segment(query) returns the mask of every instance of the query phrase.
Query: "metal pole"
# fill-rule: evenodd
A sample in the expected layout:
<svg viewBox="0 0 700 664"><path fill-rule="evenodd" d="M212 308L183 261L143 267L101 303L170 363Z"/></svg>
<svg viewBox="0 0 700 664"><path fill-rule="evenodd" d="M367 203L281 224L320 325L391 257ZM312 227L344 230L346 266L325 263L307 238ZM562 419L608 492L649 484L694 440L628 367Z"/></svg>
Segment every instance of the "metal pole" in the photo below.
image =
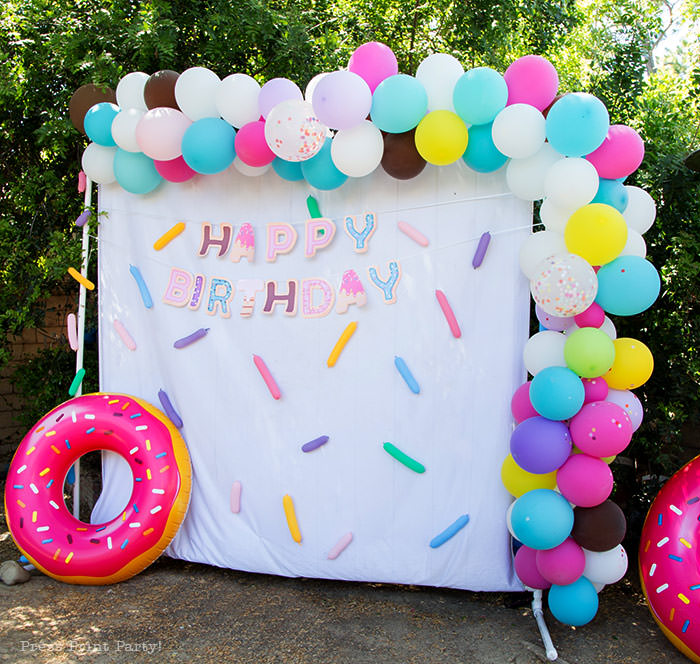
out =
<svg viewBox="0 0 700 664"><path fill-rule="evenodd" d="M77 321L78 348L76 352L76 373L83 368L84 337L86 304L86 288L80 284L79 291L79 299ZM82 253L81 274L87 278L90 239L89 232L89 220L82 226ZM74 464L75 481L73 488L73 517L80 519L80 459L77 459ZM92 201L92 181L87 176L84 197L84 209L90 208ZM82 383L78 388L75 396L82 395Z"/></svg>
<svg viewBox="0 0 700 664"><path fill-rule="evenodd" d="M558 654L554 646L546 624L544 620L542 605L542 589L535 589L533 593L532 609L542 640L546 652L546 656L549 661L554 661L558 659Z"/></svg>

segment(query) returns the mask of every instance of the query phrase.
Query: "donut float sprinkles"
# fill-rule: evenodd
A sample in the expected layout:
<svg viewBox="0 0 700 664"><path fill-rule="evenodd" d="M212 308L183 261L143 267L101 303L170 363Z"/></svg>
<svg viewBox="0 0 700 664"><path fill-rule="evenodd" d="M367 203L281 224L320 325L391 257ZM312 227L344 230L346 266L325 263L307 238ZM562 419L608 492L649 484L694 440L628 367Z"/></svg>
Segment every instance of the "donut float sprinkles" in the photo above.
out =
<svg viewBox="0 0 700 664"><path fill-rule="evenodd" d="M191 485L191 466L185 442L177 430L164 414L143 400L128 395L96 393L77 397L58 406L38 421L21 442L10 465L5 494L5 510L9 529L16 544L33 565L49 576L68 583L95 585L111 584L127 579L143 570L159 556L175 535L187 511ZM133 489L127 506L110 522L99 524L84 523L72 516L66 507L63 498L64 479L75 461L85 454L97 450L108 450L120 454L128 463L133 476Z"/></svg>
<svg viewBox="0 0 700 664"><path fill-rule="evenodd" d="M684 466L664 485L654 501L647 515L642 532L639 556L639 570L642 587L653 617L665 635L675 647L694 662L700 662L700 573L698 562L698 530L700 526L700 455Z"/></svg>

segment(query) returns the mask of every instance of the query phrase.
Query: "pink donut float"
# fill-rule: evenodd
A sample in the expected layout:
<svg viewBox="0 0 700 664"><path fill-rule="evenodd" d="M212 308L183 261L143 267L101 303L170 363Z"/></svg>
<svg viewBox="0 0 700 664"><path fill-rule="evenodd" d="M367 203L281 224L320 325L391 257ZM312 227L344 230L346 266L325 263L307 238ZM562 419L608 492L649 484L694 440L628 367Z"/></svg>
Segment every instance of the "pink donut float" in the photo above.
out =
<svg viewBox="0 0 700 664"><path fill-rule="evenodd" d="M700 568L698 559L700 542L698 531L700 527L700 455L684 466L667 481L655 499L647 515L642 532L639 555L641 584L653 617L667 638L685 655L694 662L700 662Z"/></svg>
<svg viewBox="0 0 700 664"><path fill-rule="evenodd" d="M164 414L149 404L132 396L120 394L89 394L67 401L41 418L22 440L10 465L5 492L5 511L10 532L18 547L33 564L49 576L69 583L99 585L114 583L131 577L144 569L159 556L175 535L185 515L189 500L191 481L190 461L185 443L177 430ZM107 523L89 524L76 519L65 506L63 492L65 477L75 461L85 454L96 450L109 450L120 454L128 463L133 476L133 488L128 504L120 514Z"/></svg>

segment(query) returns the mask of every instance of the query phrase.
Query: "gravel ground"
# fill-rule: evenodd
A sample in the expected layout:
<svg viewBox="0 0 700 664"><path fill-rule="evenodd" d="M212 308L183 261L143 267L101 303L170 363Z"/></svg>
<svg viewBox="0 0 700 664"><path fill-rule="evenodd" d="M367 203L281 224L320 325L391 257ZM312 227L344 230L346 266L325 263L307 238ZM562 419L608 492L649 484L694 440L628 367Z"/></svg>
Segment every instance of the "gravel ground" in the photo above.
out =
<svg viewBox="0 0 700 664"><path fill-rule="evenodd" d="M67 585L36 572L26 584L8 587L0 584L0 661L21 663L108 662L165 662L318 664L465 664L535 664L546 660L527 594L475 593L445 589L277 577L233 571L163 558L138 576L112 587ZM577 629L560 624L546 612L547 621L562 664L635 663L680 664L688 661L660 634L644 602L634 570L623 581L602 591L600 610L592 623ZM16 559L19 555L3 521L0 525L0 560Z"/></svg>

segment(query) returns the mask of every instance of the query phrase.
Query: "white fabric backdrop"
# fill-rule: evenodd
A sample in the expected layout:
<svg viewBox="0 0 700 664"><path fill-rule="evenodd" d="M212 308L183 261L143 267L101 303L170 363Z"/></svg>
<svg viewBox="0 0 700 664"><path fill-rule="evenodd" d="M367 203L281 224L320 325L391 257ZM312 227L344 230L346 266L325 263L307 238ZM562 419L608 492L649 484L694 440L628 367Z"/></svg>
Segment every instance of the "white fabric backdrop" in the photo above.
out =
<svg viewBox="0 0 700 664"><path fill-rule="evenodd" d="M260 177L245 177L233 170L180 185L166 185L145 198L128 194L115 185L101 187L99 244L100 389L129 393L158 405L157 390L165 389L180 415L193 464L193 486L189 514L167 552L177 558L243 570L295 576L433 585L476 590L521 589L512 569L505 512L510 501L498 475L511 433L510 395L525 376L520 353L527 335L528 287L518 268L518 249L529 232L530 205L508 194L503 173L479 177L461 164L446 168L428 167L418 178L402 183L379 172L330 192L311 192L307 184L282 181L272 171ZM240 277L285 280L323 277L337 289L343 271L353 268L367 290L367 306L314 319L261 312L265 294L259 293L252 318L241 318L239 294L233 298L231 318L206 315L206 299L197 312L171 306L161 301L173 266L235 283ZM246 220L256 229L256 260L237 263L212 251L198 258L202 222L234 224L234 235ZM92 519L104 522L125 505L132 485L124 463L111 454L104 459L105 487ZM315 194L323 214L336 222L334 242L311 259L304 258L303 236L308 193ZM294 250L271 263L265 260L265 224L275 222L292 223L300 235ZM375 211L378 225L365 254L357 254L342 227L343 215ZM389 260L399 260L402 270L395 304L387 305L367 275L367 266L377 264L385 277ZM452 336L433 292L443 289L464 332L459 340ZM273 400L252 361L253 353L262 356L283 392L280 401ZM388 441L427 466L424 475L411 472L381 449ZM326 367L327 357L346 325L355 319L359 327L333 368ZM440 548L430 549L429 541L465 512L470 524ZM303 540L300 545L291 540L282 505L284 494L292 496ZM394 366L394 355L402 355L421 387L420 395L412 394ZM153 296L154 308L144 308L128 265L138 266ZM482 267L475 271L470 264L480 235L487 230L494 236ZM152 243L179 220L187 223L186 231L158 253ZM396 229L403 219L431 239L424 249ZM178 351L172 342L201 327L211 328L206 338ZM129 352L113 328L117 317L132 334L138 349ZM349 530L355 539L336 560L327 560L327 552ZM242 483L241 512L232 514L228 497L234 480ZM301 444L326 434L330 442L312 453L302 453Z"/></svg>

